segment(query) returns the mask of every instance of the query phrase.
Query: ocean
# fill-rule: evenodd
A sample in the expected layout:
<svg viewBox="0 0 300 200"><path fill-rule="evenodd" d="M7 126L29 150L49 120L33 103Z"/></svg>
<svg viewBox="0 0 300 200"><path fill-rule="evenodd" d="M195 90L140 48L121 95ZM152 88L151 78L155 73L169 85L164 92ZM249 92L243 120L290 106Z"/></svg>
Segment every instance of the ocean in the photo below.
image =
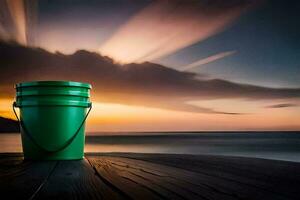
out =
<svg viewBox="0 0 300 200"><path fill-rule="evenodd" d="M252 157L300 162L300 132L224 132L174 133L134 133L134 135L104 135L98 136L96 132L86 138L85 152L122 152L145 153L157 153L180 154L194 154L217 155ZM0 152L22 152L21 140L19 134L13 134L0 134Z"/></svg>

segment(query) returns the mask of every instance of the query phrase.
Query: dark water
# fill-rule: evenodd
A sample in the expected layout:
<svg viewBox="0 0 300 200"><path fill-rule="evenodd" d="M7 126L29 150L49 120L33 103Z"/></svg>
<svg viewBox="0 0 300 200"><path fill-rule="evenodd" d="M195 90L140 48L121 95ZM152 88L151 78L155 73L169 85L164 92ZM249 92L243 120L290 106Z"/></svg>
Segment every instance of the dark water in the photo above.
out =
<svg viewBox="0 0 300 200"><path fill-rule="evenodd" d="M164 153L187 154L202 154L225 155L255 157L273 159L295 161L300 162L300 132L242 132L220 133L222 132L214 133L165 133L164 134L152 133L156 135L150 135L102 136L87 136L85 151L88 152L125 152L148 153ZM21 151L20 136L16 134L4 134L0 136L0 152Z"/></svg>

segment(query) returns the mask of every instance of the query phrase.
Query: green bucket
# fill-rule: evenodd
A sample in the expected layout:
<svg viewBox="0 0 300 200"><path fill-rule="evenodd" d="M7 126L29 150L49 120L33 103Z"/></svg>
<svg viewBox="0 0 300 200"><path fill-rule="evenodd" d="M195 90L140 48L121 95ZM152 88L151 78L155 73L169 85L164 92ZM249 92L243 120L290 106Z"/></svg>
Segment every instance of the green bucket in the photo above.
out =
<svg viewBox="0 0 300 200"><path fill-rule="evenodd" d="M24 154L24 159L31 160L67 160L82 159L84 155L84 150L85 136L84 132L86 119L91 109L90 94L91 85L86 83L73 82L67 81L38 81L21 83L16 85L16 100L13 105L14 112L20 124L23 150ZM20 111L20 118L16 115L15 107L19 107Z"/></svg>

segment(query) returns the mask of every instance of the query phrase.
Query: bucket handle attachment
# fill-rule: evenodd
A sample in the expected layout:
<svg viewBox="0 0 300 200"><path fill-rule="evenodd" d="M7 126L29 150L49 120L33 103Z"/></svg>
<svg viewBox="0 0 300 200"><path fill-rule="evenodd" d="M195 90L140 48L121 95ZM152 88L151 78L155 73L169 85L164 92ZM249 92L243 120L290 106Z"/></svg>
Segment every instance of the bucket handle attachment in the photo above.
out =
<svg viewBox="0 0 300 200"><path fill-rule="evenodd" d="M80 130L85 122L92 108L92 103L89 104L89 109L79 127L73 135L64 145L59 148L55 150L49 150L40 145L34 138L27 129L23 121L20 120L15 110L16 106L16 102L14 102L13 105L13 111L21 127L24 131L24 132L30 139L35 145L43 151L47 153L55 153L60 151L64 149L70 144L71 144L78 134Z"/></svg>

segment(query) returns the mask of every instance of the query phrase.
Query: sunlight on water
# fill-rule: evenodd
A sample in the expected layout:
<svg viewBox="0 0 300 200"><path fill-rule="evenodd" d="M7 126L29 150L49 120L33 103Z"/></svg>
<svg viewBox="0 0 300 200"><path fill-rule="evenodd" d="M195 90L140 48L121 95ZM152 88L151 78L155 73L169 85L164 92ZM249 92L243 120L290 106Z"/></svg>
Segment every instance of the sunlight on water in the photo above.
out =
<svg viewBox="0 0 300 200"><path fill-rule="evenodd" d="M21 136L18 134L14 134L10 133L8 134L1 134L0 137L0 152L22 152L21 140Z"/></svg>
<svg viewBox="0 0 300 200"><path fill-rule="evenodd" d="M126 152L145 153L166 153L162 147L156 147L158 148L148 145L148 146L136 144L129 145L119 144L86 144L85 151L86 152Z"/></svg>

